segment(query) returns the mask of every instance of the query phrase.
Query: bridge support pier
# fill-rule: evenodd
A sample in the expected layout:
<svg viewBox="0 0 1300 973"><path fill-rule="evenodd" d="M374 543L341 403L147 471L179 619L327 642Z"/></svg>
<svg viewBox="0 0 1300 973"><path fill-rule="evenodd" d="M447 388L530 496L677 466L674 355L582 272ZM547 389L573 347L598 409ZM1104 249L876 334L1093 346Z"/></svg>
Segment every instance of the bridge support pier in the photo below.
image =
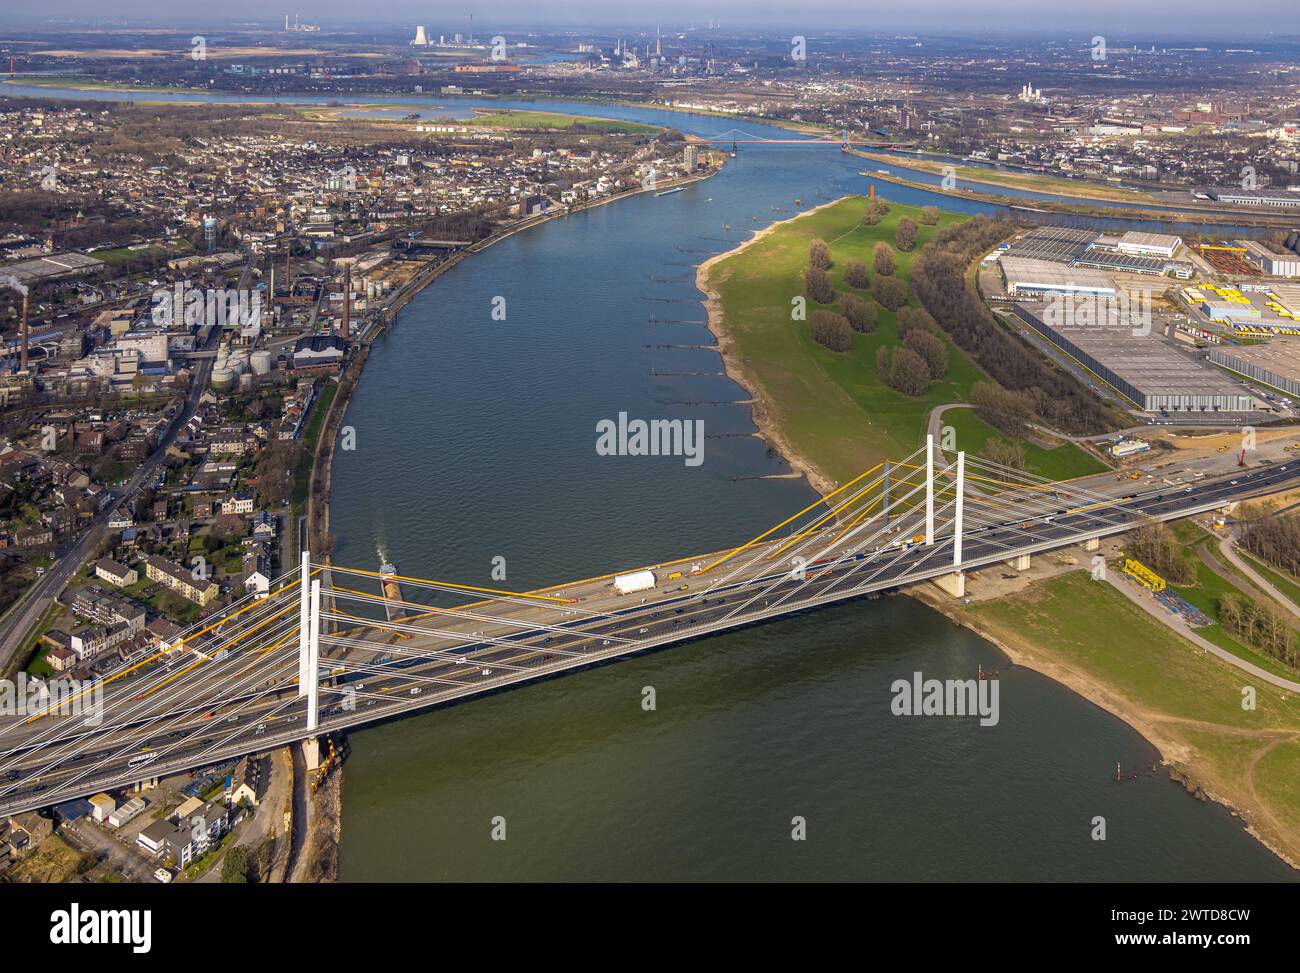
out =
<svg viewBox="0 0 1300 973"><path fill-rule="evenodd" d="M1031 565L1031 556L1028 554L1019 554L1008 562L1016 571L1022 572L1028 570Z"/></svg>
<svg viewBox="0 0 1300 973"><path fill-rule="evenodd" d="M1100 539L1096 538L1093 538L1085 541L1084 548L1085 551L1097 551L1100 547Z"/></svg>
<svg viewBox="0 0 1300 973"><path fill-rule="evenodd" d="M961 571L956 571L933 579L934 584L947 594L955 598L965 598L965 573Z"/></svg>
<svg viewBox="0 0 1300 973"><path fill-rule="evenodd" d="M304 761L308 772L314 771L318 769L320 765L320 746L319 739L315 737L310 737L302 741L302 746Z"/></svg>

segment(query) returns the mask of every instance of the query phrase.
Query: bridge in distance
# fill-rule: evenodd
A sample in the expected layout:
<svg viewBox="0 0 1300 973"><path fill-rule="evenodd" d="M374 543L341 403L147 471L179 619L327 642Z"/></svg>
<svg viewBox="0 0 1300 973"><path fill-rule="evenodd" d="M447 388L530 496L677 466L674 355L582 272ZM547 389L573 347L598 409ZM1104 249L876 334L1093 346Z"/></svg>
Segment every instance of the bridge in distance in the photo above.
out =
<svg viewBox="0 0 1300 973"><path fill-rule="evenodd" d="M511 592L310 562L279 579L268 597L246 598L198 624L164 652L119 667L79 699L0 723L0 813L12 813L207 765L520 685L524 683L824 605L931 580L959 595L969 571L1073 545L1095 548L1100 539L1140 525L1210 512L1231 502L1300 487L1300 461L1243 468L1224 467L1149 474L1142 482L1106 474L1058 484L959 453L951 463L930 441L913 455L866 471L811 506L736 548L655 565L656 587L620 596L610 575L524 592ZM102 702L97 723L84 718L97 693Z"/></svg>
<svg viewBox="0 0 1300 973"><path fill-rule="evenodd" d="M915 148L917 144L916 140L899 142L876 139L854 139L849 137L847 130L842 130L839 138L819 138L810 136L801 138L779 139L759 136L736 129L732 129L718 135L705 136L687 135L687 142L699 145L784 145L813 146L830 146L843 148L856 147L884 149L895 148Z"/></svg>

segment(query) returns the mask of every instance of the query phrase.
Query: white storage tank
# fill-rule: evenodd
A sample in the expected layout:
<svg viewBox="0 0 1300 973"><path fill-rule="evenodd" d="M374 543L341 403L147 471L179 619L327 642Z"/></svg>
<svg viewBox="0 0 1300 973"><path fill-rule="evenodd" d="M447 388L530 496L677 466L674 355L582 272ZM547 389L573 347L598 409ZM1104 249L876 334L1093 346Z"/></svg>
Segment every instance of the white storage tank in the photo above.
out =
<svg viewBox="0 0 1300 973"><path fill-rule="evenodd" d="M263 349L254 352L250 359L250 363L253 374L259 376L268 374L271 370L273 365L273 357L269 351Z"/></svg>
<svg viewBox="0 0 1300 973"><path fill-rule="evenodd" d="M219 391L228 391L233 388L236 376L234 372L230 369L225 367L219 367L213 369L211 383L214 390Z"/></svg>

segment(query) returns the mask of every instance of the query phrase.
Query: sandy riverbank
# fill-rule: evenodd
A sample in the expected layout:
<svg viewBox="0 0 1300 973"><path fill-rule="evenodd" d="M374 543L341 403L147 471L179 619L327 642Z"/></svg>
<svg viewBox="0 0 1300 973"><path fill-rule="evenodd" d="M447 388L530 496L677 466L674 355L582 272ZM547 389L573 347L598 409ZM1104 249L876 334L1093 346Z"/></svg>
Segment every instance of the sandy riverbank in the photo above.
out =
<svg viewBox="0 0 1300 973"><path fill-rule="evenodd" d="M796 448L780 431L774 418L779 408L763 386L750 375L743 361L735 352L734 341L727 330L720 296L711 279L712 269L716 264L748 249L784 225L836 204L841 200L832 200L782 221L772 222L734 249L708 258L697 267L696 285L706 296L704 302L709 328L715 337L727 376L747 391L753 401L751 409L760 437L784 458L794 470L806 477L814 489L823 496L835 489L834 481Z"/></svg>

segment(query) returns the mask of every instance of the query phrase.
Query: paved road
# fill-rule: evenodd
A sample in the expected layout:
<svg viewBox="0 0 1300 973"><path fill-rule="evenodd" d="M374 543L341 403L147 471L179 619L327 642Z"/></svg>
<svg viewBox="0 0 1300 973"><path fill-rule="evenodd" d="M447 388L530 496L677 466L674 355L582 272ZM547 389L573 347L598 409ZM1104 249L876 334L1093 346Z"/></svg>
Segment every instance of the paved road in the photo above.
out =
<svg viewBox="0 0 1300 973"><path fill-rule="evenodd" d="M1219 544L1219 550L1235 567L1261 590L1276 601L1293 616L1300 619L1300 608L1266 578L1257 571L1236 551L1233 538L1221 537Z"/></svg>
<svg viewBox="0 0 1300 973"><path fill-rule="evenodd" d="M322 667L340 672L324 680L319 732L348 728L836 601L951 573L951 541L941 537L934 546L897 547L915 526L896 516L892 530L854 549L821 530L807 539L810 563L804 576L792 576L787 553L769 561L782 541L760 544L706 575L691 576L691 562L656 565L659 587L641 594L617 596L607 576L542 590L567 602L544 602L526 597L439 611L411 621L407 640L382 625L335 632L322 641ZM269 651L275 628L256 629L279 611L281 627L297 625L296 591L263 601L204 645L211 653L242 630L254 632L237 649L198 666L185 680L158 666L109 686L106 726L90 729L70 719L0 725L0 812L39 805L150 775L172 773L305 738L305 705L289 677L296 671L295 642ZM1216 477L1152 475L1144 486L1105 475L1091 479L1096 494L1110 498L1078 507L1051 493L968 497L963 567L968 571L1004 562L1016 553L1038 553L1127 530L1149 518L1172 519L1219 508L1231 499L1294 488L1300 481L1300 462L1226 472ZM348 596L348 612L364 610L357 598L380 610L376 579L351 576L335 567L339 586L377 595ZM992 500L1005 505L996 519L980 520L980 511ZM323 620L354 627L354 618L325 614Z"/></svg>

